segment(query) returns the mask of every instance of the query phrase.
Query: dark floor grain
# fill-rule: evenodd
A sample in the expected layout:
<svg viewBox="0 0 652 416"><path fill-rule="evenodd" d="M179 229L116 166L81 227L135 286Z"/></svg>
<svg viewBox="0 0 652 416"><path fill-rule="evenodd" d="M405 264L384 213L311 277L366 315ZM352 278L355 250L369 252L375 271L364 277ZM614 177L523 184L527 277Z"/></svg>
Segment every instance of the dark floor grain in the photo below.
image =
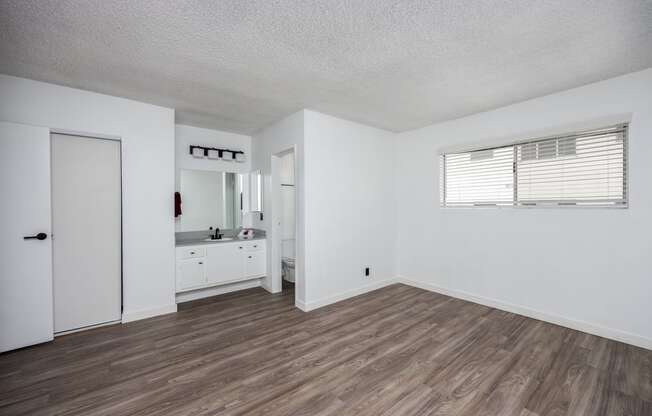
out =
<svg viewBox="0 0 652 416"><path fill-rule="evenodd" d="M282 294L272 295L258 288L180 305L178 313L123 325L107 327L57 338L54 342L0 355L0 415L345 415L499 415L532 416L569 415L652 416L652 352L524 317L402 285L395 285L305 314L293 307L294 295L291 286Z"/></svg>

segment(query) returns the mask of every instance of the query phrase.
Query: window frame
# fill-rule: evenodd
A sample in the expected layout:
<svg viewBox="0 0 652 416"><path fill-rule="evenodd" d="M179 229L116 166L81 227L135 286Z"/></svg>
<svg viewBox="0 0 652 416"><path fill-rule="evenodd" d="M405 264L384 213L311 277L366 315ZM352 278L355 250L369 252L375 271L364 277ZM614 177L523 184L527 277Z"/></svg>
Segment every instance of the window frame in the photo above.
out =
<svg viewBox="0 0 652 416"><path fill-rule="evenodd" d="M477 146L457 149L449 151L442 151L438 152L439 174L439 208L447 209L628 209L630 205L629 196L630 192L629 169L629 121L601 127L539 137L522 140L512 141L500 144L492 144L488 146ZM556 140L557 156L559 152L559 142L569 138L574 138L576 150L578 139L589 137L610 130L622 135L623 151L623 196L622 203L602 204L588 204L566 203L560 200L555 203L535 203L519 202L518 196L517 146L533 144L538 156L539 149L537 143L549 140ZM476 203L469 205L446 205L446 175L445 156L455 154L494 150L507 147L513 147L514 158L513 167L513 204L492 204Z"/></svg>

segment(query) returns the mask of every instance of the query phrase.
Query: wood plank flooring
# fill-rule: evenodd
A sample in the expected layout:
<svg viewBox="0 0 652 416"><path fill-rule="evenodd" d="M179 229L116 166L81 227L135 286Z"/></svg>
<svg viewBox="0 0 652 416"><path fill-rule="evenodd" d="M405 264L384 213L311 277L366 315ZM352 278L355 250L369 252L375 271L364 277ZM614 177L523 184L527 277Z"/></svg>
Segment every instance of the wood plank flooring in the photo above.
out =
<svg viewBox="0 0 652 416"><path fill-rule="evenodd" d="M512 415L517 416L580 415L652 415L652 352L524 317L403 285L395 285L305 314L293 307L294 295L291 289L275 296L257 288L181 305L176 314L59 337L53 342L0 355L0 415L340 415Z"/></svg>

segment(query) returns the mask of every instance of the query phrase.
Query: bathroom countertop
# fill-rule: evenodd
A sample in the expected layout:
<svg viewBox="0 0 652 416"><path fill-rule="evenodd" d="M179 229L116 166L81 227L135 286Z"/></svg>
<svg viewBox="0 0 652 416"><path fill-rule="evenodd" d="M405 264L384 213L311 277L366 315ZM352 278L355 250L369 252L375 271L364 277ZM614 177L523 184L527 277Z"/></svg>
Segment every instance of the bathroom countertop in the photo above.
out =
<svg viewBox="0 0 652 416"><path fill-rule="evenodd" d="M212 240L208 241L204 240L186 240L176 241L175 245L176 247L195 246L203 245L220 244L233 243L250 241L257 240L261 240L266 239L266 235L256 235L252 238L248 239L242 239L234 238L230 240Z"/></svg>

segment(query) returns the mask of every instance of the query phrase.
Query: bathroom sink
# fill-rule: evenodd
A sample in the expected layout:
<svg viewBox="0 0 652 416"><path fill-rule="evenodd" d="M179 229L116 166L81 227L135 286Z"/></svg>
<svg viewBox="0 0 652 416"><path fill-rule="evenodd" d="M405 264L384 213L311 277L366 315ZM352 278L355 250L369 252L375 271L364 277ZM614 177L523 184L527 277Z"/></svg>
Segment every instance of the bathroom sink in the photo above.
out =
<svg viewBox="0 0 652 416"><path fill-rule="evenodd" d="M224 237L220 239L216 239L208 238L203 241L213 241L217 242L222 241L229 241L235 239L233 238L228 237Z"/></svg>

